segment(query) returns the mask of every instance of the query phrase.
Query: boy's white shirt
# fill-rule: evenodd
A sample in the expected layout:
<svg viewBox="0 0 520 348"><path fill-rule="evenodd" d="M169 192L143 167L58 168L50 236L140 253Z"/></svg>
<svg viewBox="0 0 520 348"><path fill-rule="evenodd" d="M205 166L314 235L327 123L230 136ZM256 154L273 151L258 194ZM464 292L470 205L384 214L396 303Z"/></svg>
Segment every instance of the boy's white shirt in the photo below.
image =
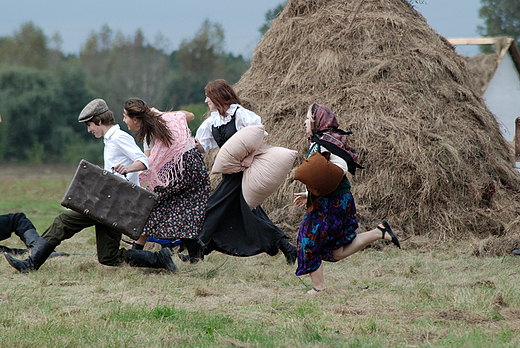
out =
<svg viewBox="0 0 520 348"><path fill-rule="evenodd" d="M111 172L114 166L120 163L126 166L133 164L136 160L142 162L148 170L148 158L137 145L133 137L129 134L121 130L119 125L117 124L108 129L103 138L105 144L104 151L104 169ZM127 173L127 179L131 182L139 186L139 172ZM124 177L122 174L114 173L120 176Z"/></svg>

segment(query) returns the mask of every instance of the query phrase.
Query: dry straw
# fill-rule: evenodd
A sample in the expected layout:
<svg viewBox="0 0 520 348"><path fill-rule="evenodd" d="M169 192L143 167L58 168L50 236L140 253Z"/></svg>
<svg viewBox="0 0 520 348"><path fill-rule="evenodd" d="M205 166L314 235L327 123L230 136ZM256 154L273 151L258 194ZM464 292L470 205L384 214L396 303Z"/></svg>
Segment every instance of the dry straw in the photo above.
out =
<svg viewBox="0 0 520 348"><path fill-rule="evenodd" d="M514 169L514 158L508 145L501 135L497 121L484 104L466 66L466 60L456 53L453 46L429 27L425 19L405 0L364 0L357 11L361 0L289 0L280 16L276 19L255 50L252 66L235 86L244 106L261 115L269 135L265 141L271 145L288 147L303 135L303 122L309 103L316 102L329 106L337 115L342 129L353 131L352 141L360 155L360 163L367 168L351 179L362 229L371 229L384 216L405 235L423 235L440 240L509 235L518 232L520 224L515 222L520 212L519 192L520 176ZM292 206L293 193L303 189L300 183L291 181L294 169L279 189L263 205L271 218L294 237L304 212ZM291 146L300 152L295 169L307 154L308 142L304 139Z"/></svg>

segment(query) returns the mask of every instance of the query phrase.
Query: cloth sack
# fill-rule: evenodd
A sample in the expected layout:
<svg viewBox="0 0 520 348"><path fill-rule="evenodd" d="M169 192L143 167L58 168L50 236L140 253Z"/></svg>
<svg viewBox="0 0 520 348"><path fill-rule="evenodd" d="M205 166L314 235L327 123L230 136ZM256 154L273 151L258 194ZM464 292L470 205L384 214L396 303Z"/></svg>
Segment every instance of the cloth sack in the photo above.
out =
<svg viewBox="0 0 520 348"><path fill-rule="evenodd" d="M265 127L262 125L254 125L243 128L230 137L220 149L215 159L211 172L211 174L221 173L226 174L236 173L244 170L252 164L253 154L260 146L263 140Z"/></svg>
<svg viewBox="0 0 520 348"><path fill-rule="evenodd" d="M295 159L297 155L297 151L291 150L285 148L262 145L252 154L253 159L249 167L244 170L242 181L242 194L249 207L253 209L259 205L269 196L274 192L287 177L287 175L292 168Z"/></svg>
<svg viewBox="0 0 520 348"><path fill-rule="evenodd" d="M303 162L295 172L294 179L299 181L306 185L309 191L316 196L326 196L334 191L342 180L344 173L342 169L328 160L330 157L330 152L314 152Z"/></svg>

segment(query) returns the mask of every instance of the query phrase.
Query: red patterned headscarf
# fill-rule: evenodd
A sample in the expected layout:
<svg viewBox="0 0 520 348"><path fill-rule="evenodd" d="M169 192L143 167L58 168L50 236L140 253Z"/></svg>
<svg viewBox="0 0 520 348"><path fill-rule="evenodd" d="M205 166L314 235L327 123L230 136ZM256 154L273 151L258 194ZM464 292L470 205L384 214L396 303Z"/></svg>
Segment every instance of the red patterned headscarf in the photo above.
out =
<svg viewBox="0 0 520 348"><path fill-rule="evenodd" d="M357 152L349 145L348 136L351 132L346 132L338 128L339 124L335 115L330 109L322 105L314 103L310 108L313 119L311 123L312 136L309 139L310 142L315 142L323 146L332 153L342 158L347 162L348 170L354 175L356 168L364 169L363 167L356 163L358 156Z"/></svg>

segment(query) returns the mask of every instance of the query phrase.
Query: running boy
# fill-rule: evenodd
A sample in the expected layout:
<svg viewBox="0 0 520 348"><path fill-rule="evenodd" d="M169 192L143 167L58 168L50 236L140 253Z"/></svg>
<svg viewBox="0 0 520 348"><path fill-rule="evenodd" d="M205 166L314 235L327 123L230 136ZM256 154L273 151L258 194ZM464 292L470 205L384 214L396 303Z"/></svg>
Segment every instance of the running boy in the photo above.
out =
<svg viewBox="0 0 520 348"><path fill-rule="evenodd" d="M65 211L56 217L52 225L37 240L29 257L24 260L19 260L6 253L4 255L10 265L21 272L26 272L39 269L47 259L54 249L64 240L70 238L87 227L95 226L98 261L102 264L110 266L119 266L123 261L134 267L164 268L175 274L177 269L171 257L169 250L165 248L158 252L153 252L141 250L127 250L120 247L122 233L103 225L80 213L73 211ZM128 180L139 186L139 176L137 172L148 168L148 159L136 144L133 137L120 129L119 125L115 124L115 118L103 99L95 99L85 106L79 117L79 122L87 124L88 132L99 138L104 137L104 168L109 171L113 169L120 174L128 174Z"/></svg>

